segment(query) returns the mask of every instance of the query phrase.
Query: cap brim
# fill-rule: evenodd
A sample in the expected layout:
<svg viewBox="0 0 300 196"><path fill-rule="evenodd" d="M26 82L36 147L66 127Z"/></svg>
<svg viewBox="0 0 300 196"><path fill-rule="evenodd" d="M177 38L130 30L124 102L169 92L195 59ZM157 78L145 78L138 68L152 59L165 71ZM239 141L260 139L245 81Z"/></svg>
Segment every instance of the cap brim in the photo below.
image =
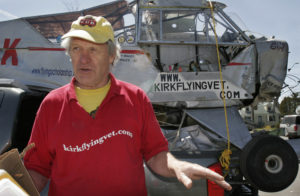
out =
<svg viewBox="0 0 300 196"><path fill-rule="evenodd" d="M63 35L61 39L64 39L70 37L80 38L82 39L96 43L100 43L98 44L104 43L108 41L107 39L102 39L98 37L97 40L86 31L84 30L72 30L70 31L64 35Z"/></svg>

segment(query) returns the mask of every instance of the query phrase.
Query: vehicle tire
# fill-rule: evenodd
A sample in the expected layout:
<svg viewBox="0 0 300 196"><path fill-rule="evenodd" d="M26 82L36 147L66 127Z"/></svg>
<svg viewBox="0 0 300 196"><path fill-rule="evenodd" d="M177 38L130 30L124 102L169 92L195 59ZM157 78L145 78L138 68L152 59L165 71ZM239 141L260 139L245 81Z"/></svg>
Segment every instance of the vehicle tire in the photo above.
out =
<svg viewBox="0 0 300 196"><path fill-rule="evenodd" d="M275 192L283 190L287 187L293 182L297 175L298 171L298 158L293 148L284 140L279 137L275 136L267 135L261 135L253 138L243 149L242 154L241 152L240 166L242 173L249 183L253 186L258 188L259 190L267 192Z"/></svg>
<svg viewBox="0 0 300 196"><path fill-rule="evenodd" d="M225 192L225 196L259 196L258 194L258 190L255 188L245 184L241 184L243 185L235 185L238 187L232 187L235 189L230 192Z"/></svg>

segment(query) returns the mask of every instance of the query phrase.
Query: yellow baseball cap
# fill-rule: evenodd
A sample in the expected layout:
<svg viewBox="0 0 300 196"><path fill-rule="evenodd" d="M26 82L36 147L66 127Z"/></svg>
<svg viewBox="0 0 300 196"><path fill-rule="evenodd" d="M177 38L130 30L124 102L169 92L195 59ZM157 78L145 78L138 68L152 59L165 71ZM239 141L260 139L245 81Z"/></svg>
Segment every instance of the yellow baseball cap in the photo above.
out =
<svg viewBox="0 0 300 196"><path fill-rule="evenodd" d="M77 20L72 23L71 28L68 33L62 36L62 40L63 39L70 37L75 37L87 40L92 42L102 44L100 43L105 43L109 40L113 41L114 43L114 34L113 29L109 21L103 17L99 16L98 17L90 15L85 15L87 16L80 16Z"/></svg>

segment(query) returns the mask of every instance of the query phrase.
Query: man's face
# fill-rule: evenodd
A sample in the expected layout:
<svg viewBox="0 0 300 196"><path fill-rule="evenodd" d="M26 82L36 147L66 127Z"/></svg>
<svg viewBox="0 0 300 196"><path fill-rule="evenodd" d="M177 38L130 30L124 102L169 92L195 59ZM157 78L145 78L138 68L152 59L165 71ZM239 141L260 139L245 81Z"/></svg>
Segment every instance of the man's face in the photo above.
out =
<svg viewBox="0 0 300 196"><path fill-rule="evenodd" d="M102 87L107 84L108 80L108 76L110 71L110 65L114 61L114 56L109 56L108 49L108 44L97 44L81 39L73 38L70 45L70 49L69 53L71 58L74 73L76 80L76 85L81 88L88 89L93 89Z"/></svg>

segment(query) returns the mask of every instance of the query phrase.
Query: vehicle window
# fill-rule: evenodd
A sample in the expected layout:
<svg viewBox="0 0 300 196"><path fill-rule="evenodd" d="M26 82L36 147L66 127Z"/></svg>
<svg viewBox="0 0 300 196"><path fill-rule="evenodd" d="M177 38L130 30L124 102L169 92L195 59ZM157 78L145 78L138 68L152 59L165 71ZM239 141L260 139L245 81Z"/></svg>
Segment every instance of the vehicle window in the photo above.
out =
<svg viewBox="0 0 300 196"><path fill-rule="evenodd" d="M288 121L285 123L289 124L293 124L294 121L292 117L288 117L286 120Z"/></svg>
<svg viewBox="0 0 300 196"><path fill-rule="evenodd" d="M295 124L295 117L285 117L283 121L284 124ZM300 119L299 120L300 120ZM300 121L299 121L300 122Z"/></svg>
<svg viewBox="0 0 300 196"><path fill-rule="evenodd" d="M283 124L287 124L287 118L284 117L282 121Z"/></svg>
<svg viewBox="0 0 300 196"><path fill-rule="evenodd" d="M300 116L297 116L296 119L296 124L300 124Z"/></svg>
<svg viewBox="0 0 300 196"><path fill-rule="evenodd" d="M290 125L291 124L295 124L296 122L296 118L295 117L291 117L289 120Z"/></svg>
<svg viewBox="0 0 300 196"><path fill-rule="evenodd" d="M216 28L217 37L223 42L242 42L237 38L238 33L228 22L224 21L224 18L219 16L219 14L215 14L215 20L216 24L214 27L210 12L205 11L201 10L169 10L151 9L149 10L143 10L141 13L141 19L140 40L147 41L184 41L195 42L214 43L214 28Z"/></svg>

